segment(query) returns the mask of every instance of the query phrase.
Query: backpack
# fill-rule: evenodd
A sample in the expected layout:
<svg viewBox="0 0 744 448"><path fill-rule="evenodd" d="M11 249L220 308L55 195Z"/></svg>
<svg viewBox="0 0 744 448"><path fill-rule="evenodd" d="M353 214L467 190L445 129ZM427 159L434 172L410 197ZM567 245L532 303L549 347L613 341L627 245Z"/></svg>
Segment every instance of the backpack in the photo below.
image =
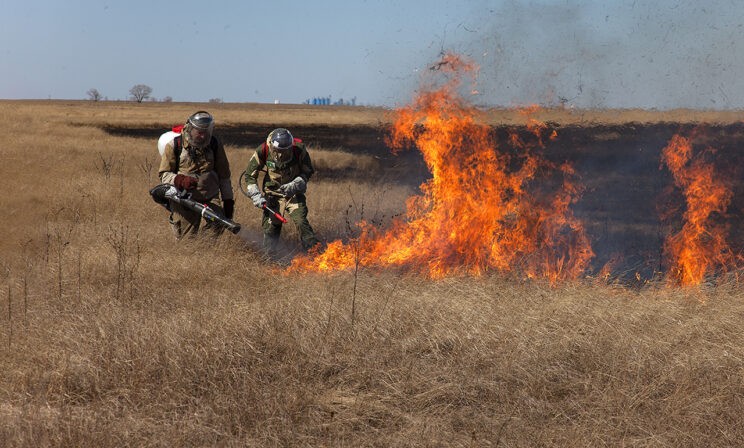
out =
<svg viewBox="0 0 744 448"><path fill-rule="evenodd" d="M176 136L180 136L181 131L184 125L178 125L173 127L171 131L167 131L160 136L157 144L158 150L161 156L163 155L166 145L174 140Z"/></svg>

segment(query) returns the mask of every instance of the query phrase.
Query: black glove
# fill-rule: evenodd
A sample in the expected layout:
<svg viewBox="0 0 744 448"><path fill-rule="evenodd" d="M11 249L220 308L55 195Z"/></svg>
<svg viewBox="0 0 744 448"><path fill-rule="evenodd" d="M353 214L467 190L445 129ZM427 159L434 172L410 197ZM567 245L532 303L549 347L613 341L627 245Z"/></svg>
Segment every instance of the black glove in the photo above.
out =
<svg viewBox="0 0 744 448"><path fill-rule="evenodd" d="M224 199L223 202L223 207L224 213L226 218L231 219L233 218L234 214L234 206L235 202L234 199Z"/></svg>
<svg viewBox="0 0 744 448"><path fill-rule="evenodd" d="M181 174L177 174L174 179L173 184L179 189L185 190L189 190L195 188L198 184L198 180L193 177Z"/></svg>

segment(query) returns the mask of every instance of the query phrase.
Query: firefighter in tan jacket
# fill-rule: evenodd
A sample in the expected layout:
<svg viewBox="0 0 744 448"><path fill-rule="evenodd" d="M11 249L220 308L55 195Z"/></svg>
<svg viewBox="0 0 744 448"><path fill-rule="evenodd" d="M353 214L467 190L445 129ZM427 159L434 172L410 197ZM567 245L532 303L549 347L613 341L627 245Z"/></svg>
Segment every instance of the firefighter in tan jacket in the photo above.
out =
<svg viewBox="0 0 744 448"><path fill-rule="evenodd" d="M213 135L214 119L208 112L200 111L190 116L180 132L171 142L166 144L161 159L159 174L161 182L172 184L180 190L188 190L193 200L209 205L216 212L232 220L234 209L234 200L229 163L222 143ZM198 213L183 207L171 200L170 205L170 223L177 239L181 239L184 235L195 235L199 230L202 218ZM217 235L222 231L221 227L208 222L204 225L205 229L211 228Z"/></svg>
<svg viewBox="0 0 744 448"><path fill-rule="evenodd" d="M277 212L282 204L298 231L303 249L307 251L319 242L308 220L308 211L305 194L308 182L314 171L307 149L299 139L295 139L287 129L279 128L272 131L265 142L258 147L250 159L244 174L245 192L251 199L256 207L261 208L265 205ZM269 210L264 210L262 221L264 237L264 247L271 255L275 250L283 224ZM258 185L260 172L264 173L261 186Z"/></svg>

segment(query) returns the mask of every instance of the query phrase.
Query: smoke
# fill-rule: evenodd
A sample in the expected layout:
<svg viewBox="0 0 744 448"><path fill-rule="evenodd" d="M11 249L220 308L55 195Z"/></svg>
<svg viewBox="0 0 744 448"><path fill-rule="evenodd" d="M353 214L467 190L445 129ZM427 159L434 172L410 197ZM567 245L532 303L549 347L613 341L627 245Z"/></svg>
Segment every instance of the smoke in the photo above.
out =
<svg viewBox="0 0 744 448"><path fill-rule="evenodd" d="M245 247L253 251L266 257L267 261L281 265L288 265L294 257L302 253L301 246L299 241L296 235L292 235L292 229L286 228L283 231L284 236L277 241L276 245L271 254L266 253L263 243L263 231L243 226L238 235L243 241Z"/></svg>
<svg viewBox="0 0 744 448"><path fill-rule="evenodd" d="M472 20L452 25L443 39L443 46L473 58L481 65L476 102L483 105L506 106L535 103L547 106L564 105L585 108L624 108L669 109L675 108L728 109L744 107L744 45L740 35L744 30L744 2L718 0L702 3L693 0L645 2L630 0L606 4L582 0L520 2L512 0L496 6L484 1L471 11Z"/></svg>

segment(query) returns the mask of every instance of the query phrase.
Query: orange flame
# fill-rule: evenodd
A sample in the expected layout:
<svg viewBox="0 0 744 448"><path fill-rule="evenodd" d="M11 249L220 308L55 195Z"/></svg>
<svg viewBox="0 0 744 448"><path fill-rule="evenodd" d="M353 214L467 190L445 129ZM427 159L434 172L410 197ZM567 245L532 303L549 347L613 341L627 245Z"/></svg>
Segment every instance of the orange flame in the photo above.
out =
<svg viewBox="0 0 744 448"><path fill-rule="evenodd" d="M478 276L490 270L502 272L518 272L530 278L546 278L552 282L577 277L584 272L593 253L581 222L576 219L569 208L581 191L570 179L575 172L568 164L556 166L530 153L531 147L513 133L509 141L523 150L517 157L497 152L498 144L490 127L482 123L481 114L458 95L459 77L454 77L439 89L423 91L411 105L397 110L388 143L396 151L414 144L421 152L433 177L420 186L421 194L407 199L406 220L397 220L384 232L365 222L359 222L360 236L345 244L340 241L329 243L324 252L294 259L289 270L319 272L352 268L359 265L380 267L397 266L434 278L462 274ZM538 173L551 170L563 179L559 193L545 194L532 185ZM471 69L473 65L455 55L448 55L435 67L439 70L463 71ZM528 128L542 147L547 126L530 118ZM528 117L537 108L524 111Z"/></svg>
<svg viewBox="0 0 744 448"><path fill-rule="evenodd" d="M669 280L682 285L697 285L702 283L707 275L719 270L723 272L736 267L737 260L726 241L727 229L714 221L714 213L724 214L731 201L733 194L717 176L713 166L701 157L693 158L692 153L693 146L689 138L674 135L662 153L662 160L671 171L676 186L682 189L686 200L687 208L683 216L684 224L680 231L668 237L665 243L665 254L671 267Z"/></svg>

